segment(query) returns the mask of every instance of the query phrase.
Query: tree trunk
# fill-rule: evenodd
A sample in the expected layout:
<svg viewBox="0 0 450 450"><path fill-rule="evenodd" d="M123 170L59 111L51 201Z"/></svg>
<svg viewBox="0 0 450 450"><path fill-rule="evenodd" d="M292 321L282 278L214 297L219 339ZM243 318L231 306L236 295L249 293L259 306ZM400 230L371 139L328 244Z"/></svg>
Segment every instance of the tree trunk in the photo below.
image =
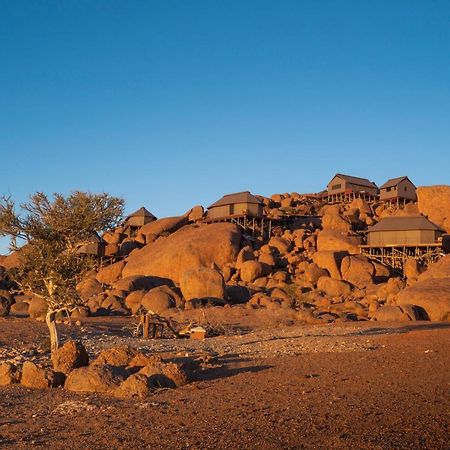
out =
<svg viewBox="0 0 450 450"><path fill-rule="evenodd" d="M46 323L49 330L50 337L51 351L52 353L59 348L59 343L58 336L55 318L56 320L56 312L50 310L50 311L47 312L46 317Z"/></svg>

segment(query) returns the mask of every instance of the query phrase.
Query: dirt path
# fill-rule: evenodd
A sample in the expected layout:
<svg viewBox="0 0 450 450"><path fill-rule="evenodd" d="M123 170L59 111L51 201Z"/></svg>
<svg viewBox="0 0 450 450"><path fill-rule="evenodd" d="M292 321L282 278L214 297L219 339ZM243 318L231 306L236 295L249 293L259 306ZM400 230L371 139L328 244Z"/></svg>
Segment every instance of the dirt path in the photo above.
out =
<svg viewBox="0 0 450 450"><path fill-rule="evenodd" d="M179 354L208 352L216 354L216 363L202 375L202 380L175 390L162 391L143 401L124 401L97 395L76 395L63 390L39 391L17 387L0 389L0 448L33 448L78 449L122 448L263 449L325 448L392 449L414 448L447 449L449 440L450 382L450 324L432 324L375 326L374 323L331 327L289 327L279 330L258 330L242 335L215 338L194 344L189 341L160 342L160 351L178 350ZM13 336L0 327L0 341L5 345L22 340L24 348L28 345L25 331L22 325L22 336Z"/></svg>

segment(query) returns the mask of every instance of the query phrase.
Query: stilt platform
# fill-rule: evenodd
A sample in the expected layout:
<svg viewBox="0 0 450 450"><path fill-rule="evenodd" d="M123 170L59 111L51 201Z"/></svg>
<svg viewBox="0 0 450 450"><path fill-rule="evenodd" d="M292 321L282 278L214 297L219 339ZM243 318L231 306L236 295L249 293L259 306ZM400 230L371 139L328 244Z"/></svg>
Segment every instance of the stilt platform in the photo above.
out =
<svg viewBox="0 0 450 450"><path fill-rule="evenodd" d="M427 268L445 255L444 248L442 243L431 243L429 244L414 244L377 246L363 245L360 246L360 252L369 259L382 264L388 267L398 274L404 277L404 270L407 259L415 259L422 267Z"/></svg>
<svg viewBox="0 0 450 450"><path fill-rule="evenodd" d="M246 215L232 215L234 216L229 216L214 218L204 218L198 223L206 223L204 224L226 222L235 224L243 230L243 232L255 237L261 236L265 239L270 238L275 232L277 228L284 229L296 223L303 223L308 226L309 225L320 226L321 222L321 216L289 215L273 218L265 217L257 217Z"/></svg>
<svg viewBox="0 0 450 450"><path fill-rule="evenodd" d="M328 204L350 203L356 199L361 199L365 200L369 204L380 202L379 195L375 195L361 192L356 192L354 193L348 193L330 194L325 197Z"/></svg>

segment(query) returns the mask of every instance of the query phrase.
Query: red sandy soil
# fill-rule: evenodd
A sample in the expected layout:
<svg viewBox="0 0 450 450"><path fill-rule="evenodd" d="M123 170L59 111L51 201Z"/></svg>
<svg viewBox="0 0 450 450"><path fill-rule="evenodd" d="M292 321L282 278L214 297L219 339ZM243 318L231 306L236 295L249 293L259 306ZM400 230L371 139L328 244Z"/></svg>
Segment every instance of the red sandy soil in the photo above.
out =
<svg viewBox="0 0 450 450"><path fill-rule="evenodd" d="M450 440L449 426L450 420L449 373L450 323L423 323L404 324L354 323L319 327L315 326L283 325L274 329L254 326L239 338L238 327L228 336L221 336L200 342L169 340L146 342L146 349L214 354L217 362L202 373L199 380L176 390L162 390L145 399L122 400L95 394L74 394L61 389L33 390L17 386L0 388L0 447L10 449L48 448L55 449L254 449L411 449L448 449ZM46 336L45 325L23 318L9 318L0 320L0 345L5 359L10 348L26 351ZM94 330L101 330L101 336L114 336L114 341L107 341L104 346L120 343L122 328L130 319L89 319L83 328L63 327L63 335L84 336L95 342ZM129 337L123 341L130 344L134 338ZM136 340L136 346L142 347L142 340Z"/></svg>

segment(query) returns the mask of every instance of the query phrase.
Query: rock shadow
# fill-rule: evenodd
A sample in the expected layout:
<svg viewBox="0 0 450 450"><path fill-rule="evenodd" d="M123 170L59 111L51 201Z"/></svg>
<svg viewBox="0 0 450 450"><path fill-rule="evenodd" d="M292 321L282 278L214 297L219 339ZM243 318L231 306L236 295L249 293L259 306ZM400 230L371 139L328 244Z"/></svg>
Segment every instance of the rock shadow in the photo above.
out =
<svg viewBox="0 0 450 450"><path fill-rule="evenodd" d="M403 334L408 333L414 331L431 330L446 329L450 328L450 322L446 323L441 322L431 323L419 323L415 322L414 325L407 325L396 327L377 327L350 333L345 336L371 335L392 334Z"/></svg>
<svg viewBox="0 0 450 450"><path fill-rule="evenodd" d="M207 368L200 371L193 376L193 381L210 381L214 380L227 378L235 376L244 373L256 373L273 368L275 366L269 365L254 365L237 367L228 365L229 364L225 364L215 367Z"/></svg>

